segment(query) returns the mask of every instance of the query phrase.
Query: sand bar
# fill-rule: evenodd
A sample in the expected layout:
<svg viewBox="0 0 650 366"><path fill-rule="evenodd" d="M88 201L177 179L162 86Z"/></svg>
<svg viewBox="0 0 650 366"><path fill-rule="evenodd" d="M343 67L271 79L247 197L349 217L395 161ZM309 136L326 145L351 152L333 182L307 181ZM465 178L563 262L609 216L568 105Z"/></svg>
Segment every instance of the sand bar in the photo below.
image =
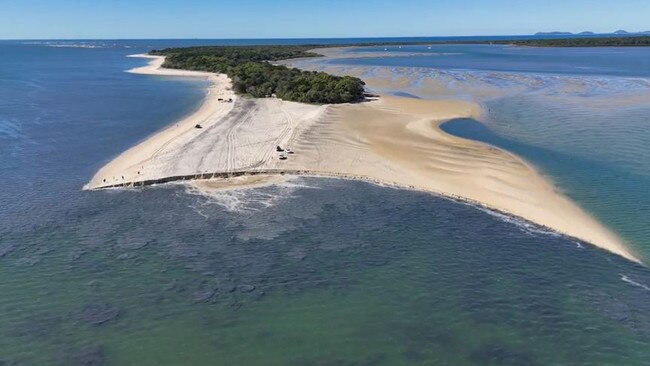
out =
<svg viewBox="0 0 650 366"><path fill-rule="evenodd" d="M123 153L97 172L85 188L92 189L121 185L128 185L174 177L204 177L209 173L256 175L255 185L261 184L265 177L284 173L357 179L434 193L467 201L517 216L567 235L590 243L635 262L641 261L617 236L560 193L532 167L516 156L488 145L451 136L439 129L440 124L450 119L466 117L479 118L481 110L477 104L461 101L436 101L382 96L374 101L356 104L320 106L288 102L273 98L251 99L235 96L230 89L230 82L226 76L160 68L164 59L156 57L147 66L130 71L152 75L210 77L212 85L203 105L198 111ZM275 149L277 145L290 148L295 152L282 161ZM218 102L218 98L233 98L233 103ZM241 180L232 179L231 184L236 187ZM203 129L193 128L200 123Z"/></svg>

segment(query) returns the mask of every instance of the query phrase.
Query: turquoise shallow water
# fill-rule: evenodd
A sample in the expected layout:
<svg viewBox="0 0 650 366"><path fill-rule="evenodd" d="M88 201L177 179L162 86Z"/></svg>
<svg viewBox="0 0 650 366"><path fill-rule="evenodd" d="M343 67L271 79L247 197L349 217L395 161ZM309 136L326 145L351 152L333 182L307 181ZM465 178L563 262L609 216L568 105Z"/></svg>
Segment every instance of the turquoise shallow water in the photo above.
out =
<svg viewBox="0 0 650 366"><path fill-rule="evenodd" d="M488 143L502 148L524 157L542 169L556 184L560 190L581 204L625 239L630 246L647 259L648 255L650 232L647 222L649 216L650 198L647 191L650 183L650 176L636 173L618 165L601 160L585 158L541 147L528 145L496 134L479 122L470 120L454 120L443 125L443 130L454 135Z"/></svg>
<svg viewBox="0 0 650 366"><path fill-rule="evenodd" d="M205 196L182 184L147 189L85 192L79 189L103 162L199 105L205 85L189 80L154 78L127 74L122 71L143 62L123 56L147 50L147 43L91 43L104 48L72 48L38 44L0 43L0 167L3 173L0 194L0 363L11 365L300 365L647 365L650 357L650 273L646 268L508 217L430 195L340 180L295 179L277 186ZM557 154L537 151L529 139L509 140L472 121L456 121L446 126L473 139L482 136L522 154ZM626 169L642 172L643 164L631 164Z"/></svg>
<svg viewBox="0 0 650 366"><path fill-rule="evenodd" d="M650 184L650 63L650 48L592 48L578 49L526 48L480 45L446 45L433 47L419 46L391 47L387 48L395 57L353 59L355 50L348 51L350 58L329 61L327 65L367 67L367 77L372 77L379 66L411 81L406 90L388 91L398 95L404 92L424 98L460 98L481 103L485 112L480 121L488 128L479 130L464 123L447 128L454 134L490 143L512 151L531 162L554 181L560 190L577 202L618 234L643 258L650 261ZM385 54L384 47L362 50ZM399 56L407 52L420 52L422 56Z"/></svg>

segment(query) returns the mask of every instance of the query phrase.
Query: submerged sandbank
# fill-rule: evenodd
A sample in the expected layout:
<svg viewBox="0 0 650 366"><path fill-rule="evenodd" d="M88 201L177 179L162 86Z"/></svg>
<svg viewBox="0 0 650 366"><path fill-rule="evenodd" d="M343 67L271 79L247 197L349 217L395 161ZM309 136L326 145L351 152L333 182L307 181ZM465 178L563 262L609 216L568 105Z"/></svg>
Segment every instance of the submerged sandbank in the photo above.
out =
<svg viewBox="0 0 650 366"><path fill-rule="evenodd" d="M475 103L460 101L435 101L383 96L377 100L356 104L317 106L284 101L273 98L249 99L235 96L230 89L230 82L226 76L160 68L164 59L155 56L147 66L130 71L153 75L210 77L212 85L203 105L198 111L123 153L100 170L85 187L90 189L157 181L177 177L203 178L212 173L247 175L300 174L358 179L435 193L472 202L517 216L575 238L580 239L636 262L641 262L618 237L560 193L534 169L516 156L488 145L451 136L438 129L442 122L456 118L479 118L481 108ZM279 160L276 146L290 147L294 152L285 160ZM233 103L218 102L218 98L233 98ZM233 180L232 185L237 186L239 181ZM204 128L193 128L198 123Z"/></svg>

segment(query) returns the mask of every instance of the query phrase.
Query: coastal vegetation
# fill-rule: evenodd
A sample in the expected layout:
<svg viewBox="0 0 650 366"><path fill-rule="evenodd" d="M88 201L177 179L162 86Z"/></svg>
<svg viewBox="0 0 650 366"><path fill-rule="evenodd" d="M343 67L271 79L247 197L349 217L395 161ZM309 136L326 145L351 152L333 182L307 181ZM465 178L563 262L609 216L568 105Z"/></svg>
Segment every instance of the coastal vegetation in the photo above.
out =
<svg viewBox="0 0 650 366"><path fill-rule="evenodd" d="M497 42L521 46L542 47L646 47L650 46L650 36L629 36L627 37L601 37L573 38L551 39L535 39L527 40L507 41Z"/></svg>
<svg viewBox="0 0 650 366"><path fill-rule="evenodd" d="M275 65L270 62L288 59L321 56L309 51L315 46L288 46L215 46L165 49L151 52L152 54L166 56L164 67L170 68L203 71L227 74L232 79L235 92L256 97L276 96L285 100L307 103L343 103L358 102L364 99L364 82L357 78L346 76L340 77L321 72L305 71L280 65Z"/></svg>

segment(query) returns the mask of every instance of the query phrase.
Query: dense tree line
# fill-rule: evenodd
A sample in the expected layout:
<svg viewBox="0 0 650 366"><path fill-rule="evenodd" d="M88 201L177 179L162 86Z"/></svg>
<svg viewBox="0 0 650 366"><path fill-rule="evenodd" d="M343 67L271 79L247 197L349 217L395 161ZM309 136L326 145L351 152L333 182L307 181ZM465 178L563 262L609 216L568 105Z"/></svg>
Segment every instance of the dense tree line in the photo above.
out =
<svg viewBox="0 0 650 366"><path fill-rule="evenodd" d="M543 47L646 47L650 46L650 36L627 36L625 37L602 37L551 39L524 40L514 41L501 41L498 43L506 43L520 46Z"/></svg>
<svg viewBox="0 0 650 366"><path fill-rule="evenodd" d="M154 54L167 56L164 66L170 68L206 71L226 74L232 79L234 90L239 93L262 97L274 95L285 100L309 103L338 103L357 102L363 100L364 84L360 79L352 77L340 77L321 72L304 71L280 65L274 65L269 62L287 59L305 57L315 57L320 55L308 51L315 46L292 46L229 46L174 48L151 52Z"/></svg>

